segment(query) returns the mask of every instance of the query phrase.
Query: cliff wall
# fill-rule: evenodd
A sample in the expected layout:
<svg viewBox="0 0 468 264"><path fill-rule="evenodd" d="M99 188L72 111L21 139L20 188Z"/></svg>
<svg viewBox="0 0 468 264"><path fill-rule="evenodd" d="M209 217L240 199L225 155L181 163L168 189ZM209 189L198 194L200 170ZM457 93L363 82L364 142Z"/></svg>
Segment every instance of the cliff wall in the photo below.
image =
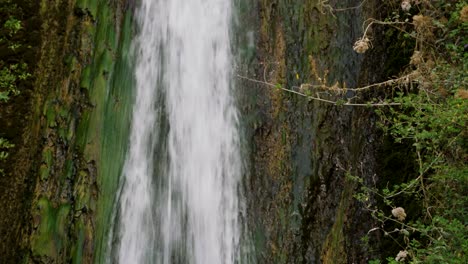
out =
<svg viewBox="0 0 468 264"><path fill-rule="evenodd" d="M240 57L237 70L240 108L243 117L244 149L247 171L245 181L247 204L246 213L254 247L253 261L260 263L364 263L380 254L361 240L373 224L370 214L352 197L358 187L346 177L347 172L360 175L369 185L378 182L379 163L378 154L383 142L376 128L376 118L370 108L331 105L269 87L266 83L299 90L302 83L337 83L352 87L383 80L387 53L378 48L366 55L359 55L352 50L353 44L361 36L363 20L376 15L379 1L366 1L366 6L355 0L338 1L292 0L237 0L239 28L246 29L235 36ZM7 124L6 135L16 145L1 181L0 206L5 211L0 217L0 229L3 239L0 249L1 263L103 263L108 249L107 233L112 229L112 213L128 139L129 117L133 100L130 43L133 35L132 18L133 1L58 0L37 2L20 1L29 15L24 23L31 34L32 51L29 55L34 78L22 95L0 110L0 119ZM339 99L346 100L354 95L344 94ZM370 237L372 243L378 241L378 237Z"/></svg>

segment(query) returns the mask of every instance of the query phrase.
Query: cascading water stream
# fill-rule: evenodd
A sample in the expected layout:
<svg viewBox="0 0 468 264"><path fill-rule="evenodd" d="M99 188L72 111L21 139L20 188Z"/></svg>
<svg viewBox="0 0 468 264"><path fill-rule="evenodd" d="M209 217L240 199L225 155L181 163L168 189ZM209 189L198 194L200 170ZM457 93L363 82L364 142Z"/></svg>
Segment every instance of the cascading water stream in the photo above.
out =
<svg viewBox="0 0 468 264"><path fill-rule="evenodd" d="M231 60L229 31L231 18L231 0L142 0L136 15L139 28L135 43L136 51L136 99L134 107L130 144L124 168L118 217L117 242L114 258L118 263L165 263L230 264L239 259L240 227L238 216L242 206L239 191L241 168L237 114L231 93Z"/></svg>

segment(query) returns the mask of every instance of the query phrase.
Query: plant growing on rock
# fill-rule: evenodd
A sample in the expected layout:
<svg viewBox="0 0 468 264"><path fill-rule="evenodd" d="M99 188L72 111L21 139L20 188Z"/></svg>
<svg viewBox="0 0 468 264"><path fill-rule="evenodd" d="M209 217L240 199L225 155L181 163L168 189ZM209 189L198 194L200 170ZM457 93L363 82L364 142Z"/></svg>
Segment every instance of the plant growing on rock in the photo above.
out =
<svg viewBox="0 0 468 264"><path fill-rule="evenodd" d="M403 12L413 11L403 23L398 19L383 23L398 28L408 37L414 39L415 47L407 69L402 72L408 76L408 81L399 84L394 100L399 106L386 109L375 109L381 118L381 128L397 142L411 146L415 154L417 171L416 176L393 186L381 189L375 186L366 186L362 180L357 180L361 186L357 199L362 202L380 224L369 232L381 230L385 237L389 237L402 249L387 259L390 263L406 261L413 263L465 263L468 259L468 228L466 224L468 203L468 152L468 126L467 81L468 57L466 52L468 24L465 17L468 10L467 1L414 1L402 0L401 7ZM370 196L377 197L388 207L393 207L392 213L393 217L388 216L385 208L370 202ZM404 212L402 207L394 207L397 201L411 201L411 207L417 210ZM400 226L392 230L395 225Z"/></svg>
<svg viewBox="0 0 468 264"><path fill-rule="evenodd" d="M23 13L14 0L2 0L2 4L0 6L0 48L5 48L6 52L2 52L2 56L0 56L0 108L9 101L11 97L20 94L19 85L26 80L31 77L28 66L23 59L17 57L19 48L23 47L21 41L21 32L23 28L22 22L20 19ZM15 146L5 139L0 137L0 162L4 162L9 154L7 150ZM0 174L4 173L2 168L0 168Z"/></svg>
<svg viewBox="0 0 468 264"><path fill-rule="evenodd" d="M9 156L8 149L14 147L14 145L9 142L9 141L5 139L0 137L0 162L5 161L8 157ZM0 176L4 174L3 169L0 168Z"/></svg>
<svg viewBox="0 0 468 264"><path fill-rule="evenodd" d="M8 101L11 95L18 95L20 92L17 85L19 81L24 81L32 75L27 71L27 66L25 63L5 65L1 60L0 65L2 68L0 71L0 101L4 101L4 102Z"/></svg>
<svg viewBox="0 0 468 264"><path fill-rule="evenodd" d="M15 58L9 58L6 54L7 58L1 57L0 60L0 102L6 102L13 95L18 95L20 92L18 88L19 82L25 80L32 75L28 72L28 65L22 61ZM11 51L15 52L22 46L21 42L17 39L20 33L23 28L21 20L16 18L16 14L21 14L21 10L11 0L5 0L0 9L0 14L7 19L0 19L1 26L0 31L0 46L6 45Z"/></svg>
<svg viewBox="0 0 468 264"><path fill-rule="evenodd" d="M313 82L294 87L286 87L263 81L251 79L244 76L239 77L324 103L340 106L358 106L371 107L379 115L381 129L397 143L410 148L415 160L415 173L409 177L392 181L382 178L379 185L371 186L358 176L347 175L349 179L355 181L360 187L355 196L372 215L378 224L368 232L379 232L398 248L386 258L389 263L403 262L420 263L468 263L468 227L466 221L468 217L468 123L468 73L468 1L455 1L395 0L386 2L391 9L388 18L382 21L374 19L367 20L362 35L353 46L354 50L362 54L370 51L377 43L372 44L371 27L383 27L384 33L395 32L398 36L393 44L397 46L401 40L412 45L401 45L398 49L407 49L409 63L399 71L400 75L386 81L361 87L349 88L340 83L330 84L327 79L327 74L319 75L312 57L311 63ZM384 90L382 98L346 97L346 92L366 93L377 89ZM333 9L325 0L320 2L331 12L343 11ZM394 174L402 173L395 170ZM371 263L381 263L377 260Z"/></svg>

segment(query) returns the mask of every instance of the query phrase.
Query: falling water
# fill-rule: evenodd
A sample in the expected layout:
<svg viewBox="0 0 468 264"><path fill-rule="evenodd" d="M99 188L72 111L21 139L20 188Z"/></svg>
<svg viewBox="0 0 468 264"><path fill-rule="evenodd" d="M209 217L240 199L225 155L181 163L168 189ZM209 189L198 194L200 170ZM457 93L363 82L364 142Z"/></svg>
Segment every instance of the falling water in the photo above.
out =
<svg viewBox="0 0 468 264"><path fill-rule="evenodd" d="M136 93L129 149L124 167L118 218L118 245L114 258L119 263L163 263L230 264L239 259L240 226L238 217L242 204L239 194L239 184L241 173L237 115L230 89L231 65L229 30L231 18L231 0L142 0L137 12L138 32L135 42L136 56Z"/></svg>

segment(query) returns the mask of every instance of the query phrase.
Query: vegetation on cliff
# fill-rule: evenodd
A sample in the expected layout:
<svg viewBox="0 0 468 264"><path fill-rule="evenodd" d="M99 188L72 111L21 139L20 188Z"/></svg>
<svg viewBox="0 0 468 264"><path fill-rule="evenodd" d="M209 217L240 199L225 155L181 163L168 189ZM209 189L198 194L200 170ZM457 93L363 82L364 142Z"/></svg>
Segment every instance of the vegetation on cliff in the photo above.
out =
<svg viewBox="0 0 468 264"><path fill-rule="evenodd" d="M369 230L369 234L379 233L380 241L372 246L368 236L363 237L363 243L368 245L369 250L380 250L381 259L373 262L378 263L385 258L388 262L437 263L466 263L468 256L468 231L467 222L468 194L467 139L468 95L467 84L468 56L467 52L468 38L468 6L466 1L390 0L380 4L380 18L372 18L365 21L362 36L356 40L353 49L361 54L376 50L371 56L381 56L384 65L382 74L387 80L351 88L344 82L335 81L328 76L333 74L332 70L321 70L320 62L309 56L311 81L296 86L268 80L263 73L263 80L239 76L243 79L307 98L311 101L338 106L368 107L380 117L379 125L390 141L385 153L398 156L408 166L382 172L378 181L371 184L354 170L348 176L349 181L357 182L360 187L355 196L374 218L377 224ZM322 12L334 17L342 12L366 6L366 1L355 7L339 9L327 1L320 1ZM295 80L301 77L296 73ZM342 170L351 170L349 166Z"/></svg>
<svg viewBox="0 0 468 264"><path fill-rule="evenodd" d="M118 177L126 147L128 124L128 112L132 98L129 48L132 34L132 12L129 1L64 1L0 0L0 207L2 211L0 218L0 262L17 263L60 263L64 262L83 263L101 262L104 257L115 190L118 184Z"/></svg>
<svg viewBox="0 0 468 264"><path fill-rule="evenodd" d="M468 102L467 82L468 58L466 47L468 43L468 5L466 1L417 1L403 0L399 6L401 11L394 11L387 22L398 31L398 44L413 40L412 54L409 60L409 65L402 70L405 80L398 84L392 86L394 93L393 101L402 106L376 110L382 119L381 126L397 143L409 146L412 151L410 158L415 158L414 173L405 178L404 172L396 171L393 179L386 179L379 186L363 187L364 195L358 196L381 224L373 231L380 230L400 248L399 252L393 252L393 256L388 258L389 262L406 261L413 263L466 263L468 259L468 197L468 152ZM366 202L366 196L371 193L376 194L384 205L378 206ZM393 212L393 217L389 216L390 209L407 208L405 217Z"/></svg>
<svg viewBox="0 0 468 264"><path fill-rule="evenodd" d="M383 0L385 16L367 20L354 48L360 54L385 57L384 74L388 80L354 88L334 77L350 69L339 70L339 56L333 53L342 42L329 43L338 25L348 25L348 13L367 6L368 0L355 7L340 9L327 1L265 1L261 1L263 67L259 73L268 85L304 96L317 104L307 104L279 93L263 94L254 98L266 105L259 111L256 104L252 109L262 120L254 124L256 156L253 160L257 173L250 184L263 187L252 191L251 202L261 204L261 209L255 208L258 223L256 244L265 262L296 263L320 260L324 263L344 263L352 260L365 261L350 236L358 236L350 226L354 216L351 208L352 186L360 186L354 197L374 217L376 224L362 240L365 245L371 235L380 234L381 245L368 243L369 250L378 250L381 260L421 263L465 263L468 255L467 229L468 187L467 148L467 51L468 10L467 1ZM131 96L126 54L131 36L131 10L112 12L106 1L79 0L76 8L48 10L48 3L43 6L44 17L51 16L44 25L44 49L39 79L41 88L37 106L43 134L32 137L31 144L39 145L39 154L26 148L38 161L38 184L31 209L34 222L23 246L34 261L53 259L79 263L103 260L106 249L105 239L112 207L119 166L125 152L127 110ZM363 162L353 149L354 134L346 133L356 127L348 121L347 106L358 106L378 113L382 129L391 141L383 154L405 160L407 166L385 171L374 185L354 170L347 176L355 185L342 182L333 163L339 161L354 164ZM25 27L22 10L15 4L24 1L0 0L0 116L8 104L21 108L23 88L29 80L30 57L23 59L29 44L23 43ZM17 143L3 138L7 126L1 121L0 142L0 178L3 165ZM18 248L14 242L9 242L12 231L4 236L5 251ZM23 115L19 112L0 119L14 121ZM28 216L27 209L1 207ZM4 212L1 218L20 219L16 214ZM16 178L8 176L0 180L2 187ZM19 128L7 132L22 137ZM63 83L49 92L49 84ZM345 144L350 149L337 156ZM36 184L17 177L20 183ZM23 197L23 188L14 192ZM66 31L67 39L57 38ZM355 1L343 1L343 7ZM348 27L335 35L347 33ZM7 229L10 222L0 222ZM345 52L347 62L352 61Z"/></svg>
<svg viewBox="0 0 468 264"><path fill-rule="evenodd" d="M0 53L0 107L3 107L4 104L9 101L10 97L18 95L21 91L21 87L24 83L31 75L28 70L28 65L24 60L20 49L24 47L21 31L23 29L22 22L19 18L23 17L23 12L21 8L11 0L5 0L1 2L0 9L0 49L2 50ZM9 155L7 150L15 146L7 139L2 137L2 131L0 131L0 162L6 160ZM0 177L4 172L1 165L0 166Z"/></svg>
<svg viewBox="0 0 468 264"><path fill-rule="evenodd" d="M375 86L384 89L384 93L372 92L375 97L369 105L379 102L391 102L397 106L386 108L374 108L381 118L380 126L394 141L396 145L401 145L410 150L410 156L399 158L413 160L414 167L409 171L398 170L390 177L380 179L380 184L374 185L365 184L362 178L348 176L361 184L361 191L354 196L371 212L377 223L369 232L383 232L382 243L390 246L382 252L389 263L399 262L422 263L466 263L468 259L468 229L467 225L468 213L468 165L468 129L468 95L467 84L468 56L466 48L468 44L468 5L466 1L423 1L405 0L401 1L389 1L388 7L391 12L385 21L370 19L362 37L354 45L355 52L363 53L372 48L370 26L382 25L386 27L384 31L387 36L394 38L391 44L411 55L402 59L408 62L404 67L390 70L399 72L400 76L389 83L385 82ZM378 259L371 263L381 263Z"/></svg>

